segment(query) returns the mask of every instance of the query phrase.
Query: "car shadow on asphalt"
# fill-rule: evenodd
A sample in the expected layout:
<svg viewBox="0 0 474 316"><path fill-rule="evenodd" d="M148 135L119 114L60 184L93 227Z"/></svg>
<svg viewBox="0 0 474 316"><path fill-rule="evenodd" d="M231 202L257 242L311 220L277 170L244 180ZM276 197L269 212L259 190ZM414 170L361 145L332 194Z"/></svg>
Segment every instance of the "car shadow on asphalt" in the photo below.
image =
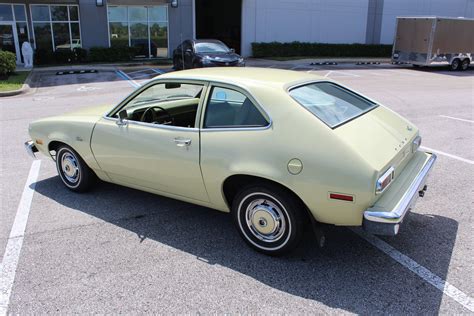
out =
<svg viewBox="0 0 474 316"><path fill-rule="evenodd" d="M220 265L250 277L279 291L321 303L328 306L359 314L433 314L438 313L442 299L442 293L370 245L346 228L340 227L330 227L326 230L327 244L322 250L317 246L312 234L308 232L301 246L293 253L285 257L269 257L253 251L241 240L228 214L159 196L107 183L101 183L90 193L78 194L68 191L56 176L35 183L36 192L65 206L64 212L76 211L85 213L137 234L136 247L145 239L150 239L187 253L211 265ZM405 229L397 238L395 247L432 271L442 278L446 279L459 224L450 218L439 216L429 216L413 213L408 217ZM386 238L387 242L391 243L392 238ZM426 260L428 255L432 262Z"/></svg>

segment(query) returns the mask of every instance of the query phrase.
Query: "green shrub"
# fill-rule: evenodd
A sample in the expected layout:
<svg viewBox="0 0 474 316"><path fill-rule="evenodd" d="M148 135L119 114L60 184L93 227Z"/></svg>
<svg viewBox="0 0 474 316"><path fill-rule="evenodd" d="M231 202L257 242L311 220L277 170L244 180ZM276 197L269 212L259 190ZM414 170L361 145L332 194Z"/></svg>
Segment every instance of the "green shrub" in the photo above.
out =
<svg viewBox="0 0 474 316"><path fill-rule="evenodd" d="M82 63L87 61L87 50L80 48L75 48L71 51L70 49L59 49L54 52L50 50L46 49L37 49L35 52L35 64L43 65L50 64Z"/></svg>
<svg viewBox="0 0 474 316"><path fill-rule="evenodd" d="M127 61L132 60L137 53L137 48L124 46L120 46L118 47L92 47L89 51L89 61L96 62L110 62Z"/></svg>
<svg viewBox="0 0 474 316"><path fill-rule="evenodd" d="M12 52L0 50L0 75L4 76L9 75L9 74L14 72L16 68L16 56Z"/></svg>
<svg viewBox="0 0 474 316"><path fill-rule="evenodd" d="M317 56L324 57L391 57L392 45L370 44L337 44L315 43L300 42L282 43L278 42L260 43L253 42L252 47L253 57L286 57L303 56L313 57Z"/></svg>

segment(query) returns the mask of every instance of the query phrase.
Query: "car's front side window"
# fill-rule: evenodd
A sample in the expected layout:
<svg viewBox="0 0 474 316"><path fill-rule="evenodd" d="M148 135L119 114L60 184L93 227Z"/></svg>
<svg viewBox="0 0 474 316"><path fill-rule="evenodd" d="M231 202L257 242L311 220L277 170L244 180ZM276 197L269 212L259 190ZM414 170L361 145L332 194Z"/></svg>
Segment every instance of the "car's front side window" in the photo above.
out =
<svg viewBox="0 0 474 316"><path fill-rule="evenodd" d="M204 87L202 84L194 84L173 82L155 84L145 89L128 101L126 105L111 116L117 118L121 117L131 121L161 125L177 126L182 127L195 127L195 122L199 103Z"/></svg>
<svg viewBox="0 0 474 316"><path fill-rule="evenodd" d="M210 98L207 104L204 119L203 128L228 128L251 127L263 127L269 124L267 120L252 101L247 96L240 92L232 89L214 86L210 94Z"/></svg>

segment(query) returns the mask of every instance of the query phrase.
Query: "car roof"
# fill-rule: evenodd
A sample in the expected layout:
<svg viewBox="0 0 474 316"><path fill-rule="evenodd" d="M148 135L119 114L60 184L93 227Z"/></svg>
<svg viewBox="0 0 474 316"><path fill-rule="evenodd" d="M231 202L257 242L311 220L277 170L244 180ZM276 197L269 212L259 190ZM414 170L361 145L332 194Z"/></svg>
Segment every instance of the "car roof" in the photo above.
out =
<svg viewBox="0 0 474 316"><path fill-rule="evenodd" d="M196 40L191 40L192 42L197 43L223 43L222 41L214 39L194 39Z"/></svg>
<svg viewBox="0 0 474 316"><path fill-rule="evenodd" d="M196 80L218 82L227 83L250 88L256 85L261 85L278 87L283 88L307 82L325 80L326 78L312 74L301 72L286 70L251 67L214 67L212 68L202 68L172 72L161 75L156 79L192 79Z"/></svg>

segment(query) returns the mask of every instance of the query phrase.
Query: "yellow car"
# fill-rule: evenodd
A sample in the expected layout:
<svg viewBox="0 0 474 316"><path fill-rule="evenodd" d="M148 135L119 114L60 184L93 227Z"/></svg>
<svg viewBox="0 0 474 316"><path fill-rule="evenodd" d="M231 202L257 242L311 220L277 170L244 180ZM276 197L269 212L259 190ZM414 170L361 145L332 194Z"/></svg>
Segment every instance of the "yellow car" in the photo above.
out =
<svg viewBox="0 0 474 316"><path fill-rule="evenodd" d="M88 190L98 179L232 213L237 229L248 244L260 252L272 255L282 254L296 247L307 223L323 223L348 226L361 226L373 234L396 235L406 214L426 189L425 181L436 159L436 155L419 150L421 139L415 126L384 106L335 82L306 73L271 69L249 68L213 68L182 71L161 75L138 89L113 108L96 107L65 115L38 120L30 124L29 130L32 140L24 143L32 156L38 151L55 159L60 178L66 187L77 192Z"/></svg>

